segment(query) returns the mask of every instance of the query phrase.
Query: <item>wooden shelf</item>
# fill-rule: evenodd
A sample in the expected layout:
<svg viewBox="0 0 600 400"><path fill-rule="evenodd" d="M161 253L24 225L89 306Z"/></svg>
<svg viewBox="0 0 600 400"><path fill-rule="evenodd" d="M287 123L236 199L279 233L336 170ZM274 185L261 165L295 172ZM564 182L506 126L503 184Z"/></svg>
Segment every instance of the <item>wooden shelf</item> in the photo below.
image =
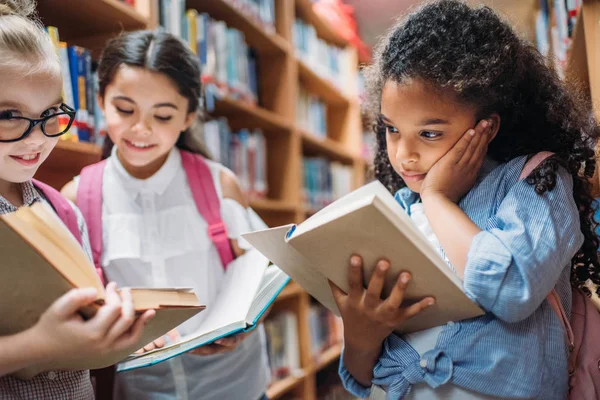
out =
<svg viewBox="0 0 600 400"><path fill-rule="evenodd" d="M314 366L314 371L315 373L325 368L333 362L339 359L343 347L341 343L333 346L322 353L318 359Z"/></svg>
<svg viewBox="0 0 600 400"><path fill-rule="evenodd" d="M43 24L59 27L60 40L77 43L77 39L104 34L110 35L121 32L146 28L149 21L141 15L131 6L118 0L43 0L38 2L38 12Z"/></svg>
<svg viewBox="0 0 600 400"><path fill-rule="evenodd" d="M215 109L211 114L217 116L221 116L226 117L231 120L230 123L236 120L242 121L246 128L257 128L267 132L272 132L276 131L283 132L287 132L291 131L291 126L283 117L263 108L249 104L243 101L233 99L228 97L224 97L215 101Z"/></svg>
<svg viewBox="0 0 600 400"><path fill-rule="evenodd" d="M306 22L314 26L318 37L338 46L343 47L347 46L349 43L330 27L330 25L319 16L312 8L312 4L310 0L295 0L296 10L296 15Z"/></svg>
<svg viewBox="0 0 600 400"><path fill-rule="evenodd" d="M330 81L320 76L307 65L304 61L297 59L299 78L301 85L305 87L310 92L318 96L327 103L332 106L336 106L347 107L349 104L349 99Z"/></svg>
<svg viewBox="0 0 600 400"><path fill-rule="evenodd" d="M59 189L76 176L87 165L100 161L102 149L95 144L79 142L59 141L56 146L37 173L36 178L58 189Z"/></svg>
<svg viewBox="0 0 600 400"><path fill-rule="evenodd" d="M277 302L286 300L297 297L298 296L303 293L304 293L304 289L303 289L296 283L292 281L291 280L288 284L282 291L276 299Z"/></svg>
<svg viewBox="0 0 600 400"><path fill-rule="evenodd" d="M300 376L290 376L281 380L275 382L271 384L267 390L266 396L271 400L279 398L302 382L306 375L303 372Z"/></svg>
<svg viewBox="0 0 600 400"><path fill-rule="evenodd" d="M195 9L199 12L207 12L212 18L226 22L228 26L235 28L244 33L245 38L249 45L264 54L275 53L285 53L289 50L289 45L283 38L276 34L271 34L265 31L261 25L253 20L241 10L231 4L231 0L187 0L186 8Z"/></svg>
<svg viewBox="0 0 600 400"><path fill-rule="evenodd" d="M354 158L351 154L344 150L340 144L328 138L321 138L301 130L300 132L304 149L308 152L324 156L333 161L338 161L344 164L351 164L354 162Z"/></svg>
<svg viewBox="0 0 600 400"><path fill-rule="evenodd" d="M250 202L250 206L256 211L269 211L292 212L296 212L297 208L296 204L279 200L265 199L252 199Z"/></svg>

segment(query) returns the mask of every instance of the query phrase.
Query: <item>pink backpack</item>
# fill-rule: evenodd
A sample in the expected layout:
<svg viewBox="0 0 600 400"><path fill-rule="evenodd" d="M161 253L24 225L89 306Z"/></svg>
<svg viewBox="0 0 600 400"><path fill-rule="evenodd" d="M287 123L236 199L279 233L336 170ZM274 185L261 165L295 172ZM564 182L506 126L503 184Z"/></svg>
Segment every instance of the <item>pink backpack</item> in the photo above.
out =
<svg viewBox="0 0 600 400"><path fill-rule="evenodd" d="M547 298L548 301L560 320L566 333L569 347L568 371L569 375L569 400L591 400L600 399L600 341L597 340L600 329L600 314L590 299L581 291L577 289L572 289L572 309L570 321L554 288ZM520 179L524 179L543 161L553 153L541 152L532 157L523 168Z"/></svg>
<svg viewBox="0 0 600 400"><path fill-rule="evenodd" d="M34 179L32 181L35 188L41 192L54 209L59 218L60 218L80 244L82 244L82 240L78 225L77 216L74 210L68 200L60 194L57 190L50 186Z"/></svg>
<svg viewBox="0 0 600 400"><path fill-rule="evenodd" d="M218 251L224 269L234 259L228 236L226 227L221 218L220 209L220 203L209 167L202 157L185 151L181 151L182 165L186 173L187 178L197 209L208 224L208 235ZM86 167L81 171L77 194L77 204L81 211L87 224L94 263L97 271L104 283L104 278L100 260L103 245L102 240L102 190L103 176L106 160Z"/></svg>

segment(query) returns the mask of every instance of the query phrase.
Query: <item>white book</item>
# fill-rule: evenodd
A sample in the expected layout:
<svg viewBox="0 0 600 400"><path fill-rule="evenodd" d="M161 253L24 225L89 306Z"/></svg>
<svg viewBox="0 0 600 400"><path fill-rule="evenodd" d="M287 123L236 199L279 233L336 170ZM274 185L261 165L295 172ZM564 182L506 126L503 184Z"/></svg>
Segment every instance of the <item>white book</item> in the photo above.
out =
<svg viewBox="0 0 600 400"><path fill-rule="evenodd" d="M196 348L212 343L216 340L244 331L253 330L257 325L261 317L289 281L289 277L274 265L269 266L267 259L255 250L250 250L245 254L231 262L227 267L221 289L215 302L206 306L205 317L200 328L193 334L184 336L176 343L139 355L132 355L117 365L117 371L125 371L153 365Z"/></svg>
<svg viewBox="0 0 600 400"><path fill-rule="evenodd" d="M353 253L361 255L364 261L363 277L365 285L370 279L377 261L382 258L389 260L391 265L383 289L383 296L389 295L401 272L406 271L412 273L412 279L405 295L405 303L409 304L429 296L436 298L436 303L408 321L397 332L404 333L418 331L451 322L483 315L483 310L467 297L462 288L462 282L445 262L439 253L419 230L389 192L378 180L352 192L333 203L299 225L287 225L242 235L251 245L276 264L301 286L326 307L339 316L339 311L334 300L328 280L330 280L347 293L349 261Z"/></svg>

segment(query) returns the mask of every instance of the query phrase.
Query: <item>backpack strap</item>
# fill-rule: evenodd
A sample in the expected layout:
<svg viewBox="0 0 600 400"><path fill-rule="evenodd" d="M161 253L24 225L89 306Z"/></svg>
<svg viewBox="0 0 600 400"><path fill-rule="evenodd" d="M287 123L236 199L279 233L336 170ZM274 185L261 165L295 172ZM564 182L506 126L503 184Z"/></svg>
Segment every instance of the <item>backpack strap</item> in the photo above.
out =
<svg viewBox="0 0 600 400"><path fill-rule="evenodd" d="M220 201L217 194L214 181L210 170L206 162L201 156L184 151L181 152L182 165L185 171L192 194L199 212L208 224L208 235L218 251L224 270L233 259L233 254L229 240L226 227L221 218L220 207Z"/></svg>
<svg viewBox="0 0 600 400"><path fill-rule="evenodd" d="M87 166L81 171L77 191L77 204L80 209L87 224L88 229L93 260L96 270L102 282L105 283L103 271L101 265L102 244L102 192L103 176L106 160L101 161L101 162Z"/></svg>
<svg viewBox="0 0 600 400"><path fill-rule="evenodd" d="M51 205L58 216L81 245L82 241L81 233L79 229L76 212L66 198L60 194L57 190L52 187L32 178L32 182L35 188L40 191Z"/></svg>
<svg viewBox="0 0 600 400"><path fill-rule="evenodd" d="M558 317L567 335L569 350L572 351L574 347L574 336L572 327L555 289L553 289L547 297L547 300ZM541 152L536 154L528 160L524 166L520 175L519 180L527 178L533 171L537 167L545 160L554 154L550 152Z"/></svg>
<svg viewBox="0 0 600 400"><path fill-rule="evenodd" d="M529 159L524 166L521 172L519 179L520 180L527 178L533 171L537 167L544 161L555 153L544 151L536 154Z"/></svg>

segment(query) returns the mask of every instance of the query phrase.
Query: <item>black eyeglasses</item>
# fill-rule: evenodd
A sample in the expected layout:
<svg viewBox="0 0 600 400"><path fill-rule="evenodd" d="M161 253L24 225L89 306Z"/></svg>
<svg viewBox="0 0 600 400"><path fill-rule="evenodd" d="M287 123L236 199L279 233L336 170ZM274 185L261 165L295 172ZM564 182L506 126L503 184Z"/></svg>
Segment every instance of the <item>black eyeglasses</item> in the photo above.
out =
<svg viewBox="0 0 600 400"><path fill-rule="evenodd" d="M10 116L6 117L0 116L0 142L6 143L19 141L24 139L30 135L36 125L40 124L42 133L47 137L57 137L62 135L69 130L75 118L76 112L74 109L63 103L59 107L60 112L55 113L39 119L32 119L25 117Z"/></svg>

